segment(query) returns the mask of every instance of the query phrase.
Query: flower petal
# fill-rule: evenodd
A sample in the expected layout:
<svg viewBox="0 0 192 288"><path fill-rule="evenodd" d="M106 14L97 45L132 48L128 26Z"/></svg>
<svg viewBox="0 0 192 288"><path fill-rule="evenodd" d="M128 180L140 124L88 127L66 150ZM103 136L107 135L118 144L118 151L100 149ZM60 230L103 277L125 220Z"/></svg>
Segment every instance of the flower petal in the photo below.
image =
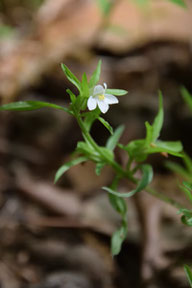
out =
<svg viewBox="0 0 192 288"><path fill-rule="evenodd" d="M107 84L105 83L103 84L105 91L107 88Z"/></svg>
<svg viewBox="0 0 192 288"><path fill-rule="evenodd" d="M118 98L113 95L109 94L105 94L105 102L109 104L115 104L119 102L119 100L117 99Z"/></svg>
<svg viewBox="0 0 192 288"><path fill-rule="evenodd" d="M92 96L90 96L87 102L87 106L89 110L94 110L96 108L97 104L97 103L96 99Z"/></svg>
<svg viewBox="0 0 192 288"><path fill-rule="evenodd" d="M104 89L102 85L96 85L94 88L93 96L94 94L94 96L100 94L102 94L100 95L104 94Z"/></svg>
<svg viewBox="0 0 192 288"><path fill-rule="evenodd" d="M102 100L103 101L97 101L99 108L100 109L102 113L106 113L108 111L109 107L108 103L106 103L106 102Z"/></svg>

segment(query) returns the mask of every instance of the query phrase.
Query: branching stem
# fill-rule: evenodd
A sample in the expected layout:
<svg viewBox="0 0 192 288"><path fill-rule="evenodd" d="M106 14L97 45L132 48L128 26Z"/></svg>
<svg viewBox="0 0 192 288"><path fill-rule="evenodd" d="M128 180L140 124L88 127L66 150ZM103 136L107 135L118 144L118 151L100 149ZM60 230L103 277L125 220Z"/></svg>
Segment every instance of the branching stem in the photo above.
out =
<svg viewBox="0 0 192 288"><path fill-rule="evenodd" d="M79 126L80 127L86 142L90 142L89 143L97 152L108 164L112 166L112 167L120 178L124 177L128 179L132 182L136 184L138 183L138 179L137 179L133 176L134 172L129 170L131 169L124 170L116 161L110 159L100 148L87 130L79 113L74 112L75 116ZM169 204L173 206L178 209L184 208L181 204L169 197L156 191L156 190L150 187L146 187L145 191L164 202ZM132 162L131 158L127 165L127 168L130 168Z"/></svg>

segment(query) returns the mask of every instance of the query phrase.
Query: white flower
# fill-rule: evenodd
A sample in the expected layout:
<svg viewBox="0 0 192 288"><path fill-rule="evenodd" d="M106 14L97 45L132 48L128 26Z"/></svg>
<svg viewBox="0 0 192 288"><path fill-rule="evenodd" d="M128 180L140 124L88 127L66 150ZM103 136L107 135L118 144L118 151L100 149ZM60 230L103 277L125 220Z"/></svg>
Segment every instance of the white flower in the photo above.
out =
<svg viewBox="0 0 192 288"><path fill-rule="evenodd" d="M106 93L107 86L105 82L102 87L102 85L96 85L94 88L93 93L94 94L89 97L87 104L89 110L94 110L95 108L96 110L97 104L102 113L106 113L107 112L109 108L109 104L115 104L119 102L117 98L113 95L109 94Z"/></svg>

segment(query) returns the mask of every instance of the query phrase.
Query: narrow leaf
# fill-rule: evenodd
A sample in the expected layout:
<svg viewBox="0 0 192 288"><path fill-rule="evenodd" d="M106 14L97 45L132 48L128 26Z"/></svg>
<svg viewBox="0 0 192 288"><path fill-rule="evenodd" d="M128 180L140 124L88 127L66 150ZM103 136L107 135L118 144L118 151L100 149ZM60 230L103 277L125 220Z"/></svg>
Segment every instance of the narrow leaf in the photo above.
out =
<svg viewBox="0 0 192 288"><path fill-rule="evenodd" d="M81 89L81 83L77 78L70 70L67 66L62 63L61 66L62 69L66 76L69 81L77 87L80 92Z"/></svg>
<svg viewBox="0 0 192 288"><path fill-rule="evenodd" d="M89 88L93 88L98 82L100 78L101 69L101 65L102 63L100 59L99 61L96 69L92 75L89 82Z"/></svg>
<svg viewBox="0 0 192 288"><path fill-rule="evenodd" d="M122 96L127 94L128 92L126 90L120 89L106 89L106 94L111 94L117 96Z"/></svg>
<svg viewBox="0 0 192 288"><path fill-rule="evenodd" d="M145 122L146 130L146 137L145 141L147 146L151 144L153 140L153 127L147 122Z"/></svg>
<svg viewBox="0 0 192 288"><path fill-rule="evenodd" d="M192 185L190 183L183 181L183 187L181 186L183 189L186 195L190 202L191 201L192 203Z"/></svg>
<svg viewBox="0 0 192 288"><path fill-rule="evenodd" d="M111 204L116 211L124 217L126 215L127 211L127 207L126 203L124 199L110 193L109 194L109 199Z"/></svg>
<svg viewBox="0 0 192 288"><path fill-rule="evenodd" d="M150 146L152 147L148 148L147 153L151 154L154 153L158 153L165 152L172 155L179 157L183 157L183 154L179 153L181 152L183 148L181 142L179 141L156 141L154 147Z"/></svg>
<svg viewBox="0 0 192 288"><path fill-rule="evenodd" d="M71 161L66 163L60 167L56 173L54 181L55 184L65 172L73 166L74 166L78 164L79 164L88 160L86 157L81 157L77 158Z"/></svg>
<svg viewBox="0 0 192 288"><path fill-rule="evenodd" d="M76 148L75 152L85 155L87 159L89 159L95 162L98 162L100 160L100 156L99 156L98 152L95 151L88 143L81 141L80 140L77 144L77 148Z"/></svg>
<svg viewBox="0 0 192 288"><path fill-rule="evenodd" d="M184 265L184 270L188 279L190 286L192 288L192 272L189 266L188 265Z"/></svg>
<svg viewBox="0 0 192 288"><path fill-rule="evenodd" d="M76 97L74 93L69 89L68 89L65 91L69 94L72 104L74 104L76 100Z"/></svg>
<svg viewBox="0 0 192 288"><path fill-rule="evenodd" d="M107 148L113 151L118 143L119 140L125 128L124 125L122 125L118 127L115 131L112 136L110 136L107 142L106 147Z"/></svg>
<svg viewBox="0 0 192 288"><path fill-rule="evenodd" d="M146 188L147 185L152 181L153 177L153 171L151 166L147 164L145 164L141 166L141 167L143 174L143 175L140 181L139 181L137 186L136 189L133 190L127 193L120 193L115 191L110 188L106 187L103 187L103 189L112 194L121 197L130 197Z"/></svg>
<svg viewBox="0 0 192 288"><path fill-rule="evenodd" d="M153 129L152 142L155 142L158 138L160 134L160 132L162 128L164 115L163 108L163 99L162 94L159 90L159 110L157 115L154 120L153 125L152 124Z"/></svg>
<svg viewBox="0 0 192 288"><path fill-rule="evenodd" d="M109 134L113 134L113 129L111 125L103 118L101 117L96 118L106 127L104 128L108 128L106 129L111 133Z"/></svg>
<svg viewBox="0 0 192 288"><path fill-rule="evenodd" d="M89 96L89 90L87 78L86 73L83 73L82 80L81 89L82 97L88 98Z"/></svg>
<svg viewBox="0 0 192 288"><path fill-rule="evenodd" d="M65 108L65 107L50 103L46 102L36 101L17 101L19 102L14 102L0 106L0 110L20 111L28 111L35 110L46 107L51 108L62 110L64 111L72 114L72 113L69 109Z"/></svg>
<svg viewBox="0 0 192 288"><path fill-rule="evenodd" d="M116 231L114 233L112 236L111 241L111 251L113 256L118 255L121 249L122 244L126 237L127 233L127 227L125 227L124 225L122 226Z"/></svg>
<svg viewBox="0 0 192 288"><path fill-rule="evenodd" d="M186 167L190 174L192 174L192 160L185 152L184 154L183 160L184 162Z"/></svg>
<svg viewBox="0 0 192 288"><path fill-rule="evenodd" d="M99 149L103 155L104 153L105 155L108 159L109 161L113 161L114 157L114 155L113 151L110 150L105 147L99 147Z"/></svg>
<svg viewBox="0 0 192 288"><path fill-rule="evenodd" d="M181 93L184 100L188 106L192 113L192 96L185 87L182 87L181 89Z"/></svg>

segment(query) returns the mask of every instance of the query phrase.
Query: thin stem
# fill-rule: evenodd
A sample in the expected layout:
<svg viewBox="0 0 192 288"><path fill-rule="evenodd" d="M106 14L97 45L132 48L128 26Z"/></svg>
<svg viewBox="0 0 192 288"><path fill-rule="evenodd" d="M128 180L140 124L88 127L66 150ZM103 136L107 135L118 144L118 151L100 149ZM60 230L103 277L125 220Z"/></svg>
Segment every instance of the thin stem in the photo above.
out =
<svg viewBox="0 0 192 288"><path fill-rule="evenodd" d="M84 137L86 141L88 141L92 146L102 157L104 159L109 163L118 174L127 178L133 182L135 182L134 178L130 173L130 172L123 169L116 161L109 159L106 155L100 148L94 140L90 134L85 127L83 122L79 114L77 113L75 113L75 116L80 127Z"/></svg>
<svg viewBox="0 0 192 288"><path fill-rule="evenodd" d="M138 179L132 176L132 172L138 168L139 167L134 168L134 170L130 173L129 169L125 170L115 161L108 158L103 152L94 140L90 134L87 130L79 114L80 113L74 113L81 130L86 141L88 141L91 145L102 157L104 159L110 164L117 173L119 175L118 177L122 178L122 176L127 178L131 181L136 184L138 183ZM165 195L158 192L152 188L151 187L147 187L146 189L145 187L145 191L159 199L164 202L170 204L175 207L175 208L180 209L184 208L181 204L169 197ZM127 168L130 168L133 159L129 159L127 166Z"/></svg>
<svg viewBox="0 0 192 288"><path fill-rule="evenodd" d="M126 167L127 170L129 171L132 163L133 161L132 157L129 157Z"/></svg>

